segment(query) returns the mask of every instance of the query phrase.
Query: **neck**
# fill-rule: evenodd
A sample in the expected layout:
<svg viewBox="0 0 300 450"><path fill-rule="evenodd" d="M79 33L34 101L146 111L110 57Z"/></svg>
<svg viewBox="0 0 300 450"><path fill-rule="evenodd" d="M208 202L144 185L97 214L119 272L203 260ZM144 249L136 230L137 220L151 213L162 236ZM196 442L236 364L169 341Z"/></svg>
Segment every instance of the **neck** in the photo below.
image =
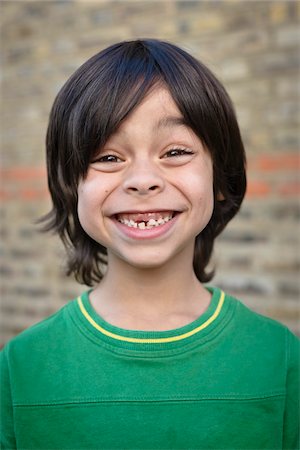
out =
<svg viewBox="0 0 300 450"><path fill-rule="evenodd" d="M189 265L178 261L159 268L141 269L125 264L118 259L110 258L107 272L104 278L91 294L91 301L97 312L106 320L118 326L130 327L129 318L135 323L131 327L137 329L140 322L140 329L146 328L145 321L149 323L150 329L167 329L166 321L170 321L176 316L176 325L183 325L180 320L187 323L195 319L204 312L210 302L210 295L197 279L193 270L191 257Z"/></svg>

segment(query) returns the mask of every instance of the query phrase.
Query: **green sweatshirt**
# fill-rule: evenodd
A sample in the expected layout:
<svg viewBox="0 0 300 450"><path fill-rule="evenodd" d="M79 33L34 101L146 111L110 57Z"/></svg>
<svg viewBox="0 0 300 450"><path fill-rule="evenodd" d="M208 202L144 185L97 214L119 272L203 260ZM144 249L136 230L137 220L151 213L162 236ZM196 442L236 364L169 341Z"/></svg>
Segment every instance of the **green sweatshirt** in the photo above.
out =
<svg viewBox="0 0 300 450"><path fill-rule="evenodd" d="M125 330L111 325L98 316L90 304L88 293L69 303L51 317L25 331L9 343L2 352L1 375L2 394L1 441L3 449L120 449L231 449L298 449L299 399L299 341L285 326L251 311L237 300L213 287L211 303L207 311L195 321L186 326L169 331L155 332Z"/></svg>

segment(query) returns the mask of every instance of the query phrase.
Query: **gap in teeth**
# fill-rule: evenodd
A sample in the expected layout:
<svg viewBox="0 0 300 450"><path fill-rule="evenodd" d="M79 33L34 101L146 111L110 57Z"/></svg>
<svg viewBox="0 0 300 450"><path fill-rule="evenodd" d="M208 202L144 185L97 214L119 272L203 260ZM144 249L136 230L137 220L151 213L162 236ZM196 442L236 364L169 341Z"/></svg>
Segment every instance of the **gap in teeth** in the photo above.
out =
<svg viewBox="0 0 300 450"><path fill-rule="evenodd" d="M118 218L118 221L123 224L129 227L137 228L142 229L149 229L162 225L166 223L173 218L173 213L163 218L160 218L156 220L152 218L147 221L143 221L137 222L131 219L130 220L123 218Z"/></svg>

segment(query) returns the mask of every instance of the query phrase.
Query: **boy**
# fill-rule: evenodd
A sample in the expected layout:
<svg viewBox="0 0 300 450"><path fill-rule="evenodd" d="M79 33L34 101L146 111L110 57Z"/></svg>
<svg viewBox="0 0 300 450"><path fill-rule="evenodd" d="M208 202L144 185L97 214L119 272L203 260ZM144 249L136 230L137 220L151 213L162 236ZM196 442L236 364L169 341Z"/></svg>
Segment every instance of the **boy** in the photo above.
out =
<svg viewBox="0 0 300 450"><path fill-rule="evenodd" d="M68 273L93 288L49 318L26 331L9 343L2 354L3 385L2 448L53 449L295 449L298 444L298 340L286 327L250 311L238 301L216 288L206 288L202 285L213 277L206 271L215 238L238 211L244 196L246 185L244 148L232 105L223 87L206 67L182 50L171 44L153 40L138 40L113 45L91 58L69 79L56 98L51 114L47 136L47 155L49 187L54 209L44 218L47 230L56 230L68 250Z"/></svg>

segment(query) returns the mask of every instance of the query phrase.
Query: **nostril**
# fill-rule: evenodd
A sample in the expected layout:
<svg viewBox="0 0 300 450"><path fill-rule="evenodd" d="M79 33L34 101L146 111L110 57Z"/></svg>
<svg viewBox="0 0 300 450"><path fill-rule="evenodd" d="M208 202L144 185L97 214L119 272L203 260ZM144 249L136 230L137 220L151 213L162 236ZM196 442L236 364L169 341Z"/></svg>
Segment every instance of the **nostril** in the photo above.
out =
<svg viewBox="0 0 300 450"><path fill-rule="evenodd" d="M141 185L136 184L136 185L127 186L125 187L128 192L142 194L142 195L146 195L150 193L151 192L155 192L160 190L161 189L159 184L155 185L148 184L141 183Z"/></svg>

